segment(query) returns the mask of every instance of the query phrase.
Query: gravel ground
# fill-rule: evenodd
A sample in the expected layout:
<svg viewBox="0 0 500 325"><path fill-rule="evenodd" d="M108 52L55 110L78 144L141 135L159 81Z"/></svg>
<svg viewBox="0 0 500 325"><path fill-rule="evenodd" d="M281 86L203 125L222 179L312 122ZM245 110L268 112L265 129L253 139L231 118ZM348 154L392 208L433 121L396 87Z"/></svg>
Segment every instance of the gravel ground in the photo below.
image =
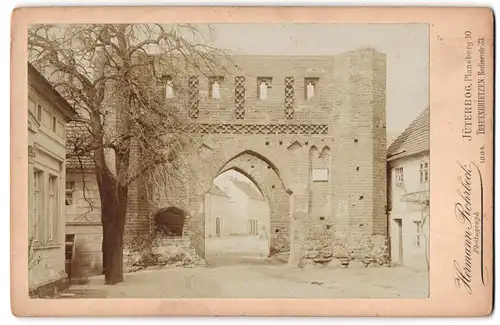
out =
<svg viewBox="0 0 500 325"><path fill-rule="evenodd" d="M87 285L72 286L68 292L70 296L61 298L211 298L358 298L387 298L396 297L423 298L428 296L428 273L402 267L346 269L318 268L294 268L281 264L266 263L261 261L253 264L249 259L245 264L228 263L229 265L207 268L181 268L154 270L145 270L134 273L126 274L124 282L113 286L104 286L103 276L92 278Z"/></svg>

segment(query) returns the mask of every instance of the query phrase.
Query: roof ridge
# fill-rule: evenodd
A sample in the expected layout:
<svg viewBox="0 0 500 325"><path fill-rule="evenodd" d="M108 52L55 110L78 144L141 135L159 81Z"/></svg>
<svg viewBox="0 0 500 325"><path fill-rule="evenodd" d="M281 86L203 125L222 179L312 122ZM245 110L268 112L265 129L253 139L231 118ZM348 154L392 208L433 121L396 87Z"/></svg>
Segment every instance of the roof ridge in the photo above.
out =
<svg viewBox="0 0 500 325"><path fill-rule="evenodd" d="M419 153L424 151L429 150L430 144L429 136L430 124L430 109L428 106L420 113L418 117L413 120L408 126L391 144L387 150L387 156L394 159Z"/></svg>

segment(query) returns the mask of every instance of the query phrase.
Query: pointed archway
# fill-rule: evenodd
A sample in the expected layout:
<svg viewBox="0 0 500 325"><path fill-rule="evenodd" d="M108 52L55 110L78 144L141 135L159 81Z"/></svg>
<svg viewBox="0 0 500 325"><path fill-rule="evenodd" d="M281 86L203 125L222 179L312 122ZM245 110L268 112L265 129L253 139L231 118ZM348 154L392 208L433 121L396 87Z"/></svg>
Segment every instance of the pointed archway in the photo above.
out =
<svg viewBox="0 0 500 325"><path fill-rule="evenodd" d="M229 169L220 174L214 179L212 187L205 196L205 257L209 265L232 264L261 262L270 255L270 238L269 234L270 222L269 205L268 200L250 177L234 169Z"/></svg>
<svg viewBox="0 0 500 325"><path fill-rule="evenodd" d="M268 207L268 220L265 224L262 220L255 225L251 226L251 221L246 221L246 229L253 230L258 237L259 230L261 233L260 225L265 225L265 232L268 243L268 249L266 250L265 257L278 256L282 261L287 262L290 248L290 199L291 191L283 180L278 169L270 160L263 156L251 151L244 151L228 160L222 167L218 169L215 175L214 180L228 172L240 174L242 178L246 178L253 188L260 193L262 199ZM206 197L205 200L205 240L214 234L214 225L212 221L207 221L206 216L210 209ZM221 234L225 234L224 222L222 219L221 226ZM211 254L207 251L205 251L205 257ZM208 192L213 191L212 187ZM208 246L205 243L205 250Z"/></svg>

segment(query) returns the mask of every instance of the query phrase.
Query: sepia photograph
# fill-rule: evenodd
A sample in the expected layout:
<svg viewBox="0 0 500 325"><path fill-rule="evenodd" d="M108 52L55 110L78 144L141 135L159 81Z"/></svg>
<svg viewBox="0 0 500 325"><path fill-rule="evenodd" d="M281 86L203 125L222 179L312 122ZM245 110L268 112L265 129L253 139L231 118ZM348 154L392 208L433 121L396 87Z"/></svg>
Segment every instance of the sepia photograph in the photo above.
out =
<svg viewBox="0 0 500 325"><path fill-rule="evenodd" d="M430 171L429 24L257 23L174 24L132 23L127 24L32 24L28 30L28 203L29 207L28 256L29 297L34 298L72 299L99 298L429 298Z"/></svg>

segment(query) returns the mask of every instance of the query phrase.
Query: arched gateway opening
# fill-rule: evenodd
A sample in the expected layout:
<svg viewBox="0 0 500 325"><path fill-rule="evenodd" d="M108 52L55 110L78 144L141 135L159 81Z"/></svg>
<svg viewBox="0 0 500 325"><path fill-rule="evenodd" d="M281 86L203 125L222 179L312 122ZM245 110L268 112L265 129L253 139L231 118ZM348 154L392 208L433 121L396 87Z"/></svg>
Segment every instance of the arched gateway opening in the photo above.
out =
<svg viewBox="0 0 500 325"><path fill-rule="evenodd" d="M290 248L290 194L286 190L275 166L261 157L250 152L244 152L229 161L220 169L204 199L205 225L205 257L209 265L232 264L259 262L264 262L270 259L274 262L287 262Z"/></svg>
<svg viewBox="0 0 500 325"><path fill-rule="evenodd" d="M270 225L269 206L267 200L254 183L246 176L233 169L221 174L214 179L212 187L205 197L205 255L207 260L215 259L238 260L256 260L265 258L270 255L270 242L269 229Z"/></svg>

